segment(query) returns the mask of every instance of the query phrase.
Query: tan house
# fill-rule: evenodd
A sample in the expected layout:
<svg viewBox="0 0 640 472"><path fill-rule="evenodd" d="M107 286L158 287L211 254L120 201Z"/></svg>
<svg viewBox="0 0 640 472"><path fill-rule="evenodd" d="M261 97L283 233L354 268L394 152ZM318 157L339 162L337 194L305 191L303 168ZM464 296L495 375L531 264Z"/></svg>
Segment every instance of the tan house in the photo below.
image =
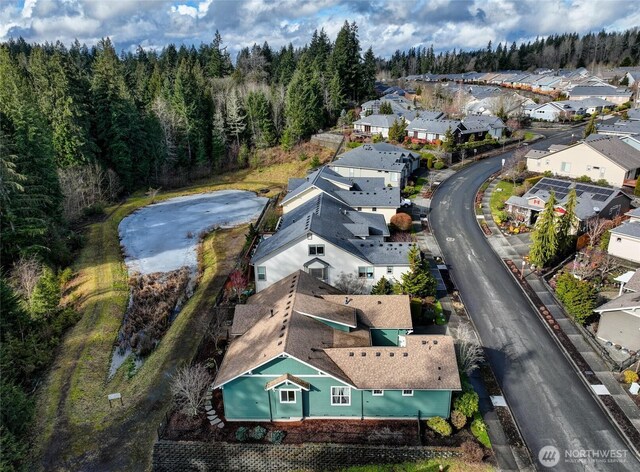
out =
<svg viewBox="0 0 640 472"><path fill-rule="evenodd" d="M555 152L543 153L532 153L527 155L527 166L528 170L539 173L550 172L554 175L575 178L587 176L594 181L605 179L608 184L618 187L625 185L625 181L637 179L640 174L640 151L622 140L618 137L593 134L580 143Z"/></svg>
<svg viewBox="0 0 640 472"><path fill-rule="evenodd" d="M612 229L608 247L608 253L613 256L628 260L633 262L640 263L640 208L637 208L624 214L631 218L621 225Z"/></svg>

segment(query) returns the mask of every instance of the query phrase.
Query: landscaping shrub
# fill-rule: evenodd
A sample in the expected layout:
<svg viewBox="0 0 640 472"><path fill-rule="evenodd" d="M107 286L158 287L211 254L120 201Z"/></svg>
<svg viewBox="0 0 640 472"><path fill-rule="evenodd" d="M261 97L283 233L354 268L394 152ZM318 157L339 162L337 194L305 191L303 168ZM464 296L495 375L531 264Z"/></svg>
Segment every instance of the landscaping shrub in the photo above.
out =
<svg viewBox="0 0 640 472"><path fill-rule="evenodd" d="M457 410L453 410L451 413L451 422L456 429L461 429L466 425L466 421L467 421L466 417L464 414Z"/></svg>
<svg viewBox="0 0 640 472"><path fill-rule="evenodd" d="M507 221L509 217L509 215L506 211L502 210L497 212L494 216L494 221L499 225ZM504 206L504 204L501 205Z"/></svg>
<svg viewBox="0 0 640 472"><path fill-rule="evenodd" d="M280 430L272 430L269 434L268 440L273 444L281 444L286 434L284 431Z"/></svg>
<svg viewBox="0 0 640 472"><path fill-rule="evenodd" d="M586 175L583 175L577 178L576 179L577 182L587 183L591 183L593 182L591 178L590 177Z"/></svg>
<svg viewBox="0 0 640 472"><path fill-rule="evenodd" d="M412 185L408 185L403 189L403 192L408 198L416 193L416 190L414 186Z"/></svg>
<svg viewBox="0 0 640 472"><path fill-rule="evenodd" d="M239 427L236 431L235 436L238 441L243 442L247 441L249 437L249 432L247 427Z"/></svg>
<svg viewBox="0 0 640 472"><path fill-rule="evenodd" d="M452 435L452 427L444 418L436 416L427 420L427 426L434 431L439 434L445 437Z"/></svg>
<svg viewBox="0 0 640 472"><path fill-rule="evenodd" d="M481 462L484 456L484 452L480 446L476 442L472 441L466 441L462 443L461 447L464 457L467 462Z"/></svg>
<svg viewBox="0 0 640 472"><path fill-rule="evenodd" d="M410 309L413 321L421 320L420 319L422 316L422 300L419 298L412 298L410 302Z"/></svg>
<svg viewBox="0 0 640 472"><path fill-rule="evenodd" d="M586 281L576 279L571 273L563 273L557 278L556 287L556 294L559 300L562 302L570 316L578 323L584 324L587 318L591 316L596 304L597 292L594 286L590 283Z"/></svg>
<svg viewBox="0 0 640 472"><path fill-rule="evenodd" d="M375 143L379 143L384 142L384 138L380 132L372 137L372 142Z"/></svg>
<svg viewBox="0 0 640 472"><path fill-rule="evenodd" d="M634 382L638 382L639 378L639 375L635 372L631 370L625 370L623 373L623 379L624 383L630 384Z"/></svg>
<svg viewBox="0 0 640 472"><path fill-rule="evenodd" d="M441 160L437 160L434 165L434 169L439 170L443 169L446 167L444 162Z"/></svg>
<svg viewBox="0 0 640 472"><path fill-rule="evenodd" d="M411 230L413 222L411 216L405 213L398 213L391 217L391 226L397 230L402 231L407 231Z"/></svg>
<svg viewBox="0 0 640 472"><path fill-rule="evenodd" d="M472 434L476 437L481 444L490 449L491 445L490 440L488 436L487 429L485 422L477 415L476 420L475 418L471 425L471 430Z"/></svg>
<svg viewBox="0 0 640 472"><path fill-rule="evenodd" d="M310 167L314 169L320 166L321 164L319 157L316 155L315 157L314 155L310 163Z"/></svg>
<svg viewBox="0 0 640 472"><path fill-rule="evenodd" d="M255 439L256 440L260 440L264 439L267 433L267 431L264 427L260 426L255 426L251 431L251 438Z"/></svg>
<svg viewBox="0 0 640 472"><path fill-rule="evenodd" d="M479 411L479 395L475 392L469 392L465 393L454 401L454 408L463 414L467 417L471 417L477 412Z"/></svg>

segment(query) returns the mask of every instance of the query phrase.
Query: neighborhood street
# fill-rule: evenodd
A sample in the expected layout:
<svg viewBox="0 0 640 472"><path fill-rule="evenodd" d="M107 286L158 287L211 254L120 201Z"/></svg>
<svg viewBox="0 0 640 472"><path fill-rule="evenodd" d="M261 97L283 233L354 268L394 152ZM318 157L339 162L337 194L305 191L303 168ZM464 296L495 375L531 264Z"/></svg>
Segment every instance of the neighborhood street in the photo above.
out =
<svg viewBox="0 0 640 472"><path fill-rule="evenodd" d="M640 464L628 451L625 458L609 463L593 463L577 457L581 454L592 454L596 451L626 450L626 445L547 332L523 293L494 252L477 224L473 206L475 193L484 181L501 166L501 159L511 155L507 153L480 162L461 170L441 184L431 202L430 222L444 258L459 289L465 305L477 328L491 364L513 413L538 467L545 469L538 460L538 452L545 446L554 446L559 449L562 459L556 470L585 470L640 471ZM582 128L547 133L548 138L538 142L530 147L543 149L552 144L566 144L571 141L572 133L581 137ZM565 450L575 457L569 464L564 462Z"/></svg>

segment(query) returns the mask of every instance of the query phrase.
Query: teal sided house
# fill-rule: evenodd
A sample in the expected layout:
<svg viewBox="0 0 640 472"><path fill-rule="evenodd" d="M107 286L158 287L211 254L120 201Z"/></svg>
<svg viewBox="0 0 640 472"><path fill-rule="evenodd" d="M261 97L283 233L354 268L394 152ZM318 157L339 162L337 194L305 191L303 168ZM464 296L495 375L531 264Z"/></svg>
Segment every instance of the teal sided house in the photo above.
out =
<svg viewBox="0 0 640 472"><path fill-rule="evenodd" d="M213 385L214 389L222 389L225 416L228 421L280 421L308 419L351 418L401 419L434 416L449 417L452 393L461 389L452 337L436 335L413 335L408 296L345 295L333 287L300 270L251 297L246 305L236 306L231 334L234 336Z"/></svg>

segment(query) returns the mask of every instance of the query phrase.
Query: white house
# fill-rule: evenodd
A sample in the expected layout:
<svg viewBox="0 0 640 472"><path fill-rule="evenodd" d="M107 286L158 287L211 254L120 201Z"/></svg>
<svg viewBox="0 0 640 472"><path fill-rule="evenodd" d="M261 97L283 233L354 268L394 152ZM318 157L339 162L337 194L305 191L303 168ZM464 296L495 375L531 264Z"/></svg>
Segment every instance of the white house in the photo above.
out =
<svg viewBox="0 0 640 472"><path fill-rule="evenodd" d="M608 253L614 256L634 262L640 263L640 207L626 213L630 218L629 220L617 227L612 229L608 246Z"/></svg>
<svg viewBox="0 0 640 472"><path fill-rule="evenodd" d="M321 194L325 194L329 197L348 207L364 212L382 214L388 224L401 204L400 188L398 186L390 187L386 186L383 177L362 178L362 177L347 178L324 166L312 172L305 178L300 179L294 178L289 179L288 192L281 203L284 214L288 213Z"/></svg>
<svg viewBox="0 0 640 472"><path fill-rule="evenodd" d="M402 274L409 270L408 254L413 244L385 242L390 233L383 215L360 212L341 204L324 193L283 215L280 227L276 233L260 242L251 260L254 267L257 292L286 277L297 270L302 270L330 284L335 284L342 274L351 274L361 281L368 291L383 276L388 279L399 279Z"/></svg>
<svg viewBox="0 0 640 472"><path fill-rule="evenodd" d="M569 97L572 100L580 100L586 98L590 98L597 97L616 104L617 105L627 102L631 100L632 93L630 90L623 88L618 88L606 85L602 86L584 86L580 85L572 88L568 91Z"/></svg>

